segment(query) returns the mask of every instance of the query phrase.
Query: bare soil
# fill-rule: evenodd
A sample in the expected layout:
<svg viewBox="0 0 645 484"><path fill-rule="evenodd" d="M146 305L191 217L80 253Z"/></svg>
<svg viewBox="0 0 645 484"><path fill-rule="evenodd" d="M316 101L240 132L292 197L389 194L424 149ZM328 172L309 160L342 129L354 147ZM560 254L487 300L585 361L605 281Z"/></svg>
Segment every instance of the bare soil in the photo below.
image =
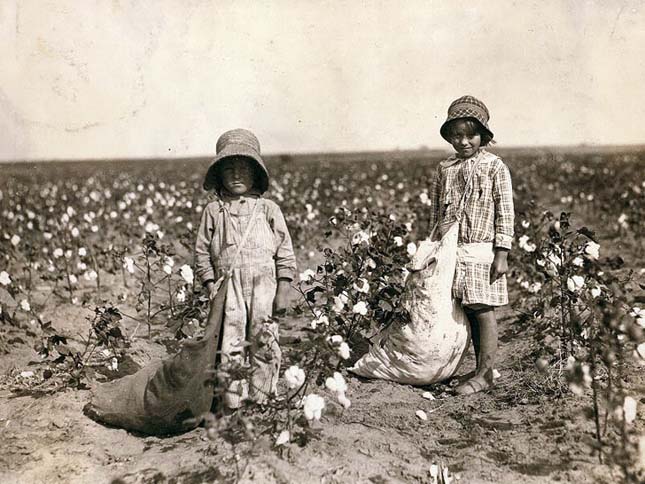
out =
<svg viewBox="0 0 645 484"><path fill-rule="evenodd" d="M500 314L499 380L493 390L465 397L452 396L449 382L422 388L347 376L352 406L345 411L330 403L318 427L321 435L302 448L294 443L279 451L274 450L269 436L254 443L235 446L223 436L209 440L203 428L168 437L150 437L100 425L86 417L81 410L90 397L87 390L69 389L52 393L33 391L17 375L30 368L40 378L38 366L29 364L40 359L33 348L39 333L25 321L22 328L5 328L1 336L6 353L0 356L0 430L0 483L191 483L214 482L352 482L379 483L430 482L429 465L442 462L463 483L615 482L618 476L591 454L586 442L592 440L592 423L587 417L592 400L573 396L561 397L545 394L545 379L535 371L525 339L512 334L514 314L509 309ZM60 332L76 338L87 330L90 309L60 302L46 316ZM137 367L168 354L160 333L149 340L141 329L129 352ZM286 346L297 343L295 336L307 322L292 318L287 320L282 330ZM458 373L465 376L474 366L472 355ZM415 415L416 410L424 410L428 417L424 422ZM125 319L125 329L131 333L136 323ZM437 398L431 401L421 396L427 390Z"/></svg>

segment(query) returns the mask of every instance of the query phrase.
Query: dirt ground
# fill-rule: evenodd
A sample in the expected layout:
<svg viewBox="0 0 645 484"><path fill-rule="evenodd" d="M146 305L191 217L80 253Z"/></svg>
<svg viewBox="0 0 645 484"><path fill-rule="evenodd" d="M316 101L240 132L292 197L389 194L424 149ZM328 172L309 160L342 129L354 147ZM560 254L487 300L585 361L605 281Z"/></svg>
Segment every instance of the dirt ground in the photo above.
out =
<svg viewBox="0 0 645 484"><path fill-rule="evenodd" d="M430 465L443 462L462 483L616 482L608 466L600 465L584 441L592 438L592 425L585 415L591 400L572 396L556 399L532 390L530 382L540 381L527 354L526 340L512 335L514 313L509 309L500 314L499 381L492 391L464 397L451 396L448 384L419 388L382 381L363 380L347 375L352 406L346 410L330 405L318 425L322 434L303 448L291 443L283 452L275 452L269 437L255 443L249 457L236 461L236 449L223 438L208 439L202 427L181 435L162 437L135 435L124 430L102 426L81 413L90 391L70 389L52 394L16 391L16 374L34 367L28 363L39 359L32 347L38 336L18 327L2 334L10 353L0 356L0 430L0 483L155 483L252 482L282 483L301 482L343 483L348 482L383 483L430 482ZM61 332L75 338L86 329L89 309L62 303L45 314ZM153 337L151 341L143 334L134 341L129 353L138 366L167 354L166 347ZM281 335L295 335L306 322L292 318L286 321ZM475 365L471 356L459 373L465 375ZM415 415L416 410L424 410L428 417L424 422ZM423 399L423 392L430 391L437 400ZM125 320L126 331L132 331L135 322ZM241 454L247 457L248 445Z"/></svg>

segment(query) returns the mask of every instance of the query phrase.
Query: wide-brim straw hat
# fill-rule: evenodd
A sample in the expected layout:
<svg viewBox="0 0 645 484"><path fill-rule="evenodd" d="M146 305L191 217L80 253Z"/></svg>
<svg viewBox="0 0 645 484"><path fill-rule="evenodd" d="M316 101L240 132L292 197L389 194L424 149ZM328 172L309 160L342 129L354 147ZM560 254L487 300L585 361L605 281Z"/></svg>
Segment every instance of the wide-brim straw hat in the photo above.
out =
<svg viewBox="0 0 645 484"><path fill-rule="evenodd" d="M473 119L478 122L485 131L489 134L491 139L495 136L489 127L488 123L490 116L488 109L483 102L472 96L467 95L459 98L452 102L448 109L447 119L443 124L440 129L441 136L449 142L448 132L447 128L449 123L457 119L463 119L468 118Z"/></svg>
<svg viewBox="0 0 645 484"><path fill-rule="evenodd" d="M267 192L269 185L269 173L263 160L260 153L260 144L256 136L251 132L245 129L233 129L222 134L217 141L216 146L216 155L211 164L204 179L203 186L205 190L215 189L218 193L222 187L222 181L218 175L217 170L223 160L230 157L237 156L245 157L253 161L256 166L256 171L258 175L256 179L258 186L254 187L262 193Z"/></svg>

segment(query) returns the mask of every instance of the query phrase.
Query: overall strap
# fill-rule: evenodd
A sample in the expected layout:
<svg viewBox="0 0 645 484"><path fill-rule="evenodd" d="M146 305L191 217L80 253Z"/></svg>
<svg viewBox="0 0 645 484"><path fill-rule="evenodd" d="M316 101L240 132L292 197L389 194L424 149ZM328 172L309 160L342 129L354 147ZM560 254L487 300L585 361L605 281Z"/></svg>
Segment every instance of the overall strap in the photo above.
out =
<svg viewBox="0 0 645 484"><path fill-rule="evenodd" d="M215 291L218 292L225 280L229 280L232 276L234 266L237 262L240 256L242 248L246 241L250 233L252 226L257 218L256 215L262 200L258 199L254 207L245 231L233 257L231 266L215 283ZM224 216L230 216L230 213L220 200L220 206L223 211Z"/></svg>
<svg viewBox="0 0 645 484"><path fill-rule="evenodd" d="M463 193L458 206L456 214L456 219L459 223L464 211L466 199L472 194L472 182L478 166L480 160L478 158L473 165L472 169L464 189L464 193Z"/></svg>
<svg viewBox="0 0 645 484"><path fill-rule="evenodd" d="M472 192L472 182L477 168L479 164L480 159L477 159L474 164L468 179L465 186L464 191L460 200L458 206L456 213L456 222L459 223L463 214L465 202L470 189ZM433 240L440 224L439 217L429 236L429 240Z"/></svg>
<svg viewBox="0 0 645 484"><path fill-rule="evenodd" d="M232 261L231 267L235 266L238 260L241 253L242 248L245 243L256 220L256 215L258 211L259 207L261 203L261 199L258 198L252 212L248 223L245 231L242 237L234 255ZM229 272L233 270L230 268Z"/></svg>

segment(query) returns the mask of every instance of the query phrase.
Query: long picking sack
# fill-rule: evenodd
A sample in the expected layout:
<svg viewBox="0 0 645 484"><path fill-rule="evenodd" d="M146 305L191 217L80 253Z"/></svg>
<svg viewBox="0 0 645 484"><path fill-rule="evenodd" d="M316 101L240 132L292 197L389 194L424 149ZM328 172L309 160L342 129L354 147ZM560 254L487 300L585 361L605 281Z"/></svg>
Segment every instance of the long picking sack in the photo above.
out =
<svg viewBox="0 0 645 484"><path fill-rule="evenodd" d="M392 325L378 335L369 350L349 371L364 377L384 379L406 384L423 385L443 380L452 376L459 366L468 348L470 329L466 316L461 306L452 297L451 292L457 257L458 223L455 223L439 241L426 240L421 243L413 261L412 269L408 277L402 299L402 305L409 312L410 322L404 325Z"/></svg>
<svg viewBox="0 0 645 484"><path fill-rule="evenodd" d="M224 313L224 307L228 278L225 278L211 304L204 337L196 340L186 342L178 353L164 360L152 362L134 374L99 386L93 391L91 400L84 408L84 413L91 418L102 423L148 434L162 434L186 431L196 427L200 422L200 416L209 411L213 400L212 371L215 366L218 345Z"/></svg>

